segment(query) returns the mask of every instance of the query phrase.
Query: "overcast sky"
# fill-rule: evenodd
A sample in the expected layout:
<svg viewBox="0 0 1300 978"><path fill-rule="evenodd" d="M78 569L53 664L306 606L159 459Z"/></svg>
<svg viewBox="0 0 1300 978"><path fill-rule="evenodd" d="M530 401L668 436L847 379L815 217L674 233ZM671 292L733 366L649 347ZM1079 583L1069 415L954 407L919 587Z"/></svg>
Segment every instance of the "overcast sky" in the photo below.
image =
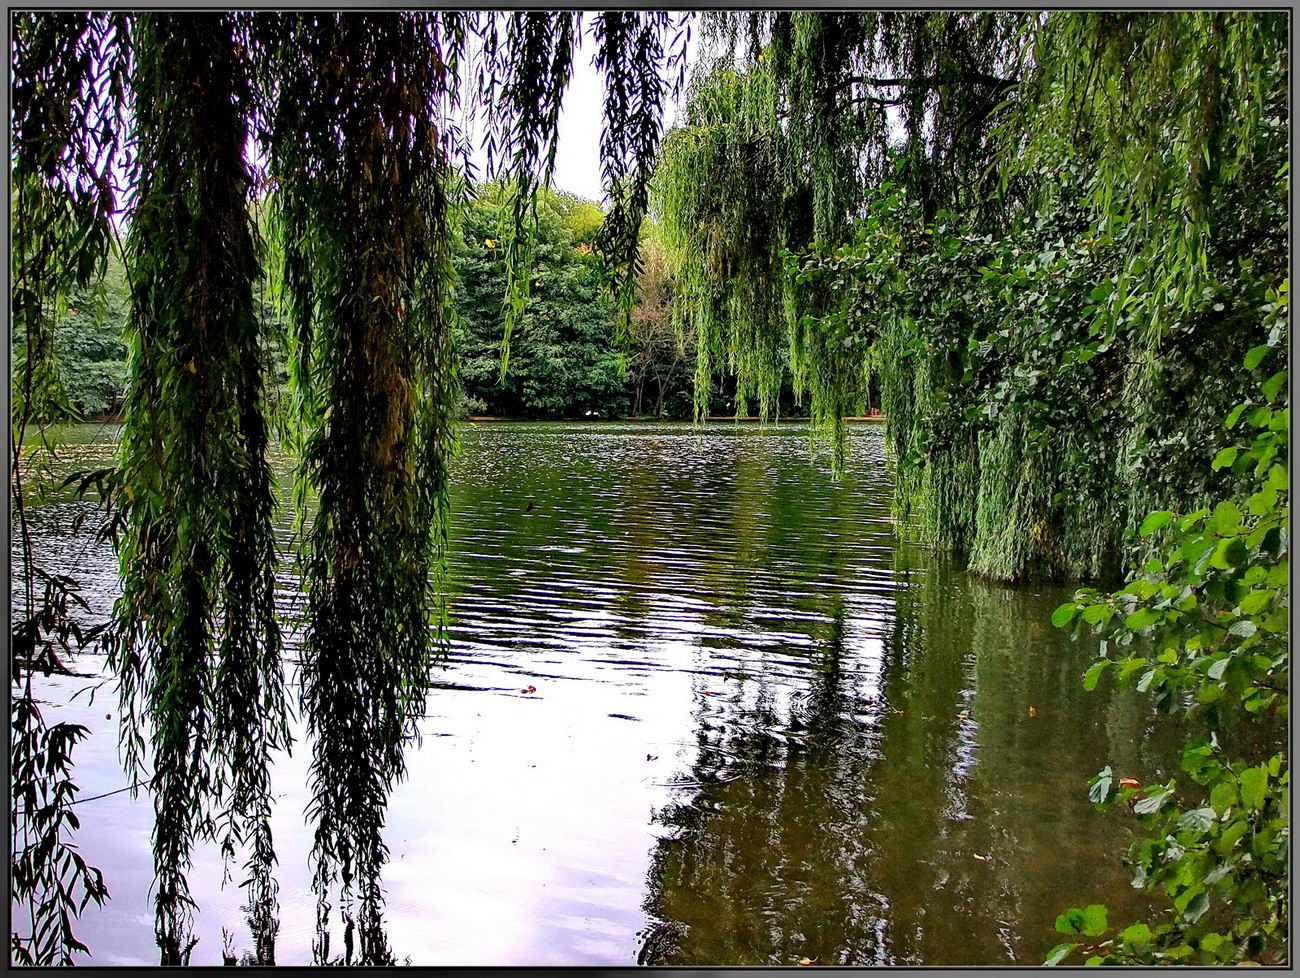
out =
<svg viewBox="0 0 1300 978"><path fill-rule="evenodd" d="M591 62L597 52L594 40L586 33L591 14L584 15L582 43L575 55L573 77L564 96L560 118L555 169L552 184L555 189L569 192L597 201L602 201L604 194L601 184L599 152L599 142L603 124L603 78ZM693 63L698 47L698 23L692 23L687 51L689 63ZM670 96L665 108L665 133L675 120L680 107L673 103ZM476 148L475 162L481 176L485 167L486 157L481 148ZM477 145L478 133L474 135Z"/></svg>

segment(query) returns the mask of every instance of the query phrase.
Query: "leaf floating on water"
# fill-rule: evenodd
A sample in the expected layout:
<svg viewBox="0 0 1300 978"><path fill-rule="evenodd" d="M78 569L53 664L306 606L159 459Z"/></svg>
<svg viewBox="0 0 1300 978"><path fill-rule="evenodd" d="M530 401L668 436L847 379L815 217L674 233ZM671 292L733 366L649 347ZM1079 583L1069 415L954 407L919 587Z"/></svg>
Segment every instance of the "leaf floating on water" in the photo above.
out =
<svg viewBox="0 0 1300 978"><path fill-rule="evenodd" d="M1030 705L1028 712L1031 717L1037 716L1038 714L1036 707Z"/></svg>
<svg viewBox="0 0 1300 978"><path fill-rule="evenodd" d="M982 855L975 853L973 855L976 860L983 861L989 861L990 857Z"/></svg>

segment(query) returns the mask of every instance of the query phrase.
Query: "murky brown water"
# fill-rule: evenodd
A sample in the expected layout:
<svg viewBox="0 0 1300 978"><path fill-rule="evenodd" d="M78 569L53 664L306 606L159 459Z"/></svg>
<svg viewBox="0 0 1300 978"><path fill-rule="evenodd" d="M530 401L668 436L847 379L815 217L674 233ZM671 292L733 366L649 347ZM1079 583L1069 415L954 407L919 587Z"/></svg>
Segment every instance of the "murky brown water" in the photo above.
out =
<svg viewBox="0 0 1300 978"><path fill-rule="evenodd" d="M393 952L418 964L791 964L804 957L826 964L1038 964L1055 941L1053 917L1071 904L1107 902L1116 922L1143 906L1119 861L1131 827L1090 809L1084 781L1107 763L1143 778L1167 777L1174 758L1170 736L1141 701L1079 687L1091 650L1064 639L1047 620L1065 592L1051 587L1008 589L975 581L895 537L879 428L854 426L848 473L836 483L798 425L500 424L467 427L455 488L453 647L390 808L387 926ZM81 851L104 871L113 898L101 912L90 908L77 931L101 964L154 964L149 799L119 794L82 804ZM299 729L297 749L274 768L282 912L277 961L309 964L315 925L305 822L307 746ZM117 757L116 691L105 683L91 700L86 679L39 680L51 716L86 723L93 735L75 756L83 798L124 785ZM32 513L40 560L85 582L94 615L107 616L117 584L113 553L70 529L85 504L55 503ZM224 927L239 951L250 945L237 886L223 887L216 847L199 850L190 883L200 904L193 964L220 963ZM74 430L59 465L72 470L111 457L111 427ZM83 656L80 667L98 672L103 658Z"/></svg>

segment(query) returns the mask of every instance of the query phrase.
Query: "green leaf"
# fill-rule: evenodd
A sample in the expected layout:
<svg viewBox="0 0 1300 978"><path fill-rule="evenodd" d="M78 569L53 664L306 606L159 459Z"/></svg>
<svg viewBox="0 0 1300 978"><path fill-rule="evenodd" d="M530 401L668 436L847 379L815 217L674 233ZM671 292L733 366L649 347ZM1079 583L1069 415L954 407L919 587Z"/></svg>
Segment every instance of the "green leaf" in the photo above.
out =
<svg viewBox="0 0 1300 978"><path fill-rule="evenodd" d="M1142 536L1148 536L1158 531L1171 522L1174 517L1173 513L1169 511L1157 511L1148 515L1143 521L1140 527L1139 531Z"/></svg>
<svg viewBox="0 0 1300 978"><path fill-rule="evenodd" d="M1264 804L1269 776L1266 764L1247 769L1241 773L1240 778L1242 803L1248 808L1254 810L1261 810Z"/></svg>
<svg viewBox="0 0 1300 978"><path fill-rule="evenodd" d="M1236 425L1245 409L1250 405L1247 404L1240 404L1231 411L1224 422L1224 427L1230 429Z"/></svg>
<svg viewBox="0 0 1300 978"><path fill-rule="evenodd" d="M1188 904L1183 913L1184 918L1191 923L1195 923L1209 909L1210 899L1208 893L1203 892L1196 895Z"/></svg>
<svg viewBox="0 0 1300 978"><path fill-rule="evenodd" d="M1172 794L1172 790L1167 786L1154 794L1139 800L1133 807L1133 811L1139 815L1155 813L1159 810Z"/></svg>
<svg viewBox="0 0 1300 978"><path fill-rule="evenodd" d="M1213 808L1206 807L1189 810L1181 815L1177 821L1178 828L1203 834L1213 823L1215 819L1215 812Z"/></svg>
<svg viewBox="0 0 1300 978"><path fill-rule="evenodd" d="M1109 605L1102 603L1087 606L1083 611L1082 616L1083 621L1088 624L1093 625L1103 624L1109 621L1115 612Z"/></svg>
<svg viewBox="0 0 1300 978"><path fill-rule="evenodd" d="M1219 451L1212 461L1211 466L1213 470L1218 470L1229 467L1233 464L1237 457L1239 450L1238 446L1230 446Z"/></svg>
<svg viewBox="0 0 1300 978"><path fill-rule="evenodd" d="M1054 966L1058 964L1068 955L1075 945L1067 942L1057 945L1051 952L1044 962L1044 966Z"/></svg>
<svg viewBox="0 0 1300 978"><path fill-rule="evenodd" d="M1084 676L1083 687L1086 691L1091 691L1095 689L1102 675L1111 664L1111 660L1107 659L1095 663L1088 669Z"/></svg>
<svg viewBox="0 0 1300 978"><path fill-rule="evenodd" d="M1252 370L1256 369L1271 350L1266 344L1252 348L1246 355L1244 361L1245 369Z"/></svg>
<svg viewBox="0 0 1300 978"><path fill-rule="evenodd" d="M1119 935L1124 945L1134 948L1142 948L1150 944L1153 936L1149 926L1144 923L1137 923L1123 930Z"/></svg>
<svg viewBox="0 0 1300 978"><path fill-rule="evenodd" d="M1257 629L1257 625L1253 621L1246 619L1242 619L1233 623L1228 630L1229 634L1245 638L1248 638L1256 633Z"/></svg>
<svg viewBox="0 0 1300 978"><path fill-rule="evenodd" d="M1239 607L1241 612L1246 615L1253 615L1263 610L1273 599L1274 592L1267 590L1251 590L1240 602Z"/></svg>
<svg viewBox="0 0 1300 978"><path fill-rule="evenodd" d="M1154 624L1158 619L1158 614L1151 609L1143 607L1136 610L1128 615L1125 620L1125 626L1132 630L1136 631Z"/></svg>
<svg viewBox="0 0 1300 978"><path fill-rule="evenodd" d="M1276 399L1279 392L1285 387L1287 379L1287 375L1285 371L1279 371L1264 382L1261 388L1266 398L1271 402Z"/></svg>
<svg viewBox="0 0 1300 978"><path fill-rule="evenodd" d="M1052 624L1057 627L1063 627L1073 620L1079 609L1077 604L1073 602L1066 602L1057 608L1053 613L1051 617Z"/></svg>
<svg viewBox="0 0 1300 978"><path fill-rule="evenodd" d="M1102 905L1088 905L1083 912L1083 918L1082 933L1086 936L1101 936L1108 928L1108 915L1106 907Z"/></svg>
<svg viewBox="0 0 1300 978"><path fill-rule="evenodd" d="M1236 785L1230 781L1219 781L1211 791L1210 798L1211 805L1217 815L1221 816L1236 803L1238 795Z"/></svg>

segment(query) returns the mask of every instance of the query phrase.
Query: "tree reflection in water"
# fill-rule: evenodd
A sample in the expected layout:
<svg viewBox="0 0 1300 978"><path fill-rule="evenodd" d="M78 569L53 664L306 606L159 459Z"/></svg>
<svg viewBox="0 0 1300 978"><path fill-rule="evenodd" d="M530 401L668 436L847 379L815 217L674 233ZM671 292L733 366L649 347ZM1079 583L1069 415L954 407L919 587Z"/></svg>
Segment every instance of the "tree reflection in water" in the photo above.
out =
<svg viewBox="0 0 1300 978"><path fill-rule="evenodd" d="M1081 786L1106 762L1154 774L1171 753L1169 732L1137 702L1119 697L1100 710L1080 686L1083 649L1065 646L1047 622L1055 596L991 586L934 563L910 570L906 549L899 551L897 602L883 626L883 650L852 640L852 615L838 591L827 595L820 650L797 691L786 694L789 678L747 677L735 698L714 695L706 680L695 684L697 759L681 780L682 797L656 814L666 830L652 855L645 910L655 921L642 942L642 963L682 965L815 963L857 965L1034 961L1049 949L1055 912L1092 892L1121 892L1125 873L1118 860L1098 861L1070 843L1072 832L1127 832L1123 821L1106 826L1090 808ZM1022 654L1029 643L1060 648L1054 658ZM1097 717L1091 728L1068 719L1090 711ZM1125 910L1139 910L1145 895L1132 892Z"/></svg>

